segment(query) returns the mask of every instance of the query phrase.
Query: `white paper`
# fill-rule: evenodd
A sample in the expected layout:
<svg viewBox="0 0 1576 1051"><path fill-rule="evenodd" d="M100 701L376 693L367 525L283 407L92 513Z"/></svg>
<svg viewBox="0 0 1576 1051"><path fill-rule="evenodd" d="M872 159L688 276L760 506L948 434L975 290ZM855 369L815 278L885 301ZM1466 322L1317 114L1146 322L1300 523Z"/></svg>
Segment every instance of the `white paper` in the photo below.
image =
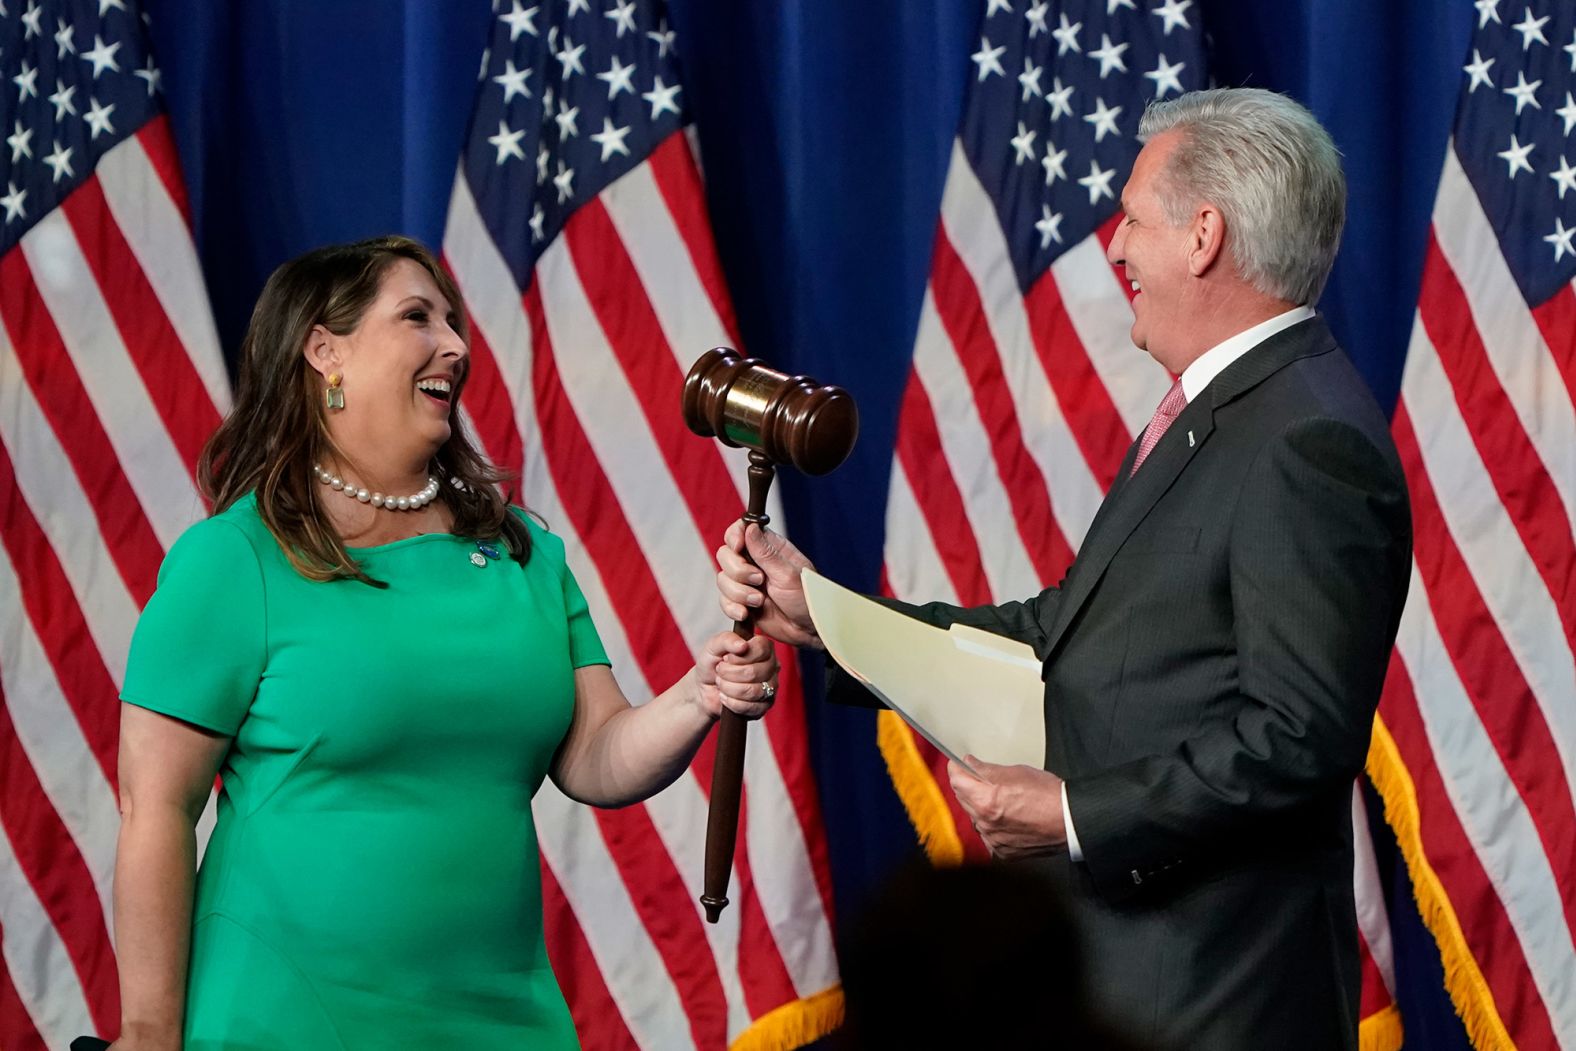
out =
<svg viewBox="0 0 1576 1051"><path fill-rule="evenodd" d="M1028 645L969 626L957 625L946 631L881 605L808 570L802 578L812 620L830 655L944 754L963 765L966 754L994 764L1043 766L1045 746L1041 663Z"/></svg>

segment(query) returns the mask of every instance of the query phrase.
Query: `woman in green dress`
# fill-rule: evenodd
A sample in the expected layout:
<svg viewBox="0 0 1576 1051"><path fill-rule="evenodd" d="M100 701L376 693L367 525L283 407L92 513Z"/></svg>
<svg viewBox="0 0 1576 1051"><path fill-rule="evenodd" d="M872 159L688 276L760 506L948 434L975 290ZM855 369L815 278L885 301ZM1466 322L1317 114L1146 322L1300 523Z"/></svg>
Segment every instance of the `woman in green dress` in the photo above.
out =
<svg viewBox="0 0 1576 1051"><path fill-rule="evenodd" d="M495 472L468 441L453 411L467 376L468 334L456 288L427 250L406 238L386 238L314 251L279 268L263 290L246 337L236 406L204 451L199 478L216 511L172 547L135 635L124 683L119 781L123 817L115 879L115 920L124 1020L115 1049L573 1048L574 1028L543 949L538 856L530 800L545 775L570 797L599 807L629 804L664 788L683 771L723 706L753 718L770 707L776 666L767 640L713 636L690 673L649 703L632 708L618 688L559 539L504 502ZM198 871L194 829L217 773L222 779L218 820Z"/></svg>

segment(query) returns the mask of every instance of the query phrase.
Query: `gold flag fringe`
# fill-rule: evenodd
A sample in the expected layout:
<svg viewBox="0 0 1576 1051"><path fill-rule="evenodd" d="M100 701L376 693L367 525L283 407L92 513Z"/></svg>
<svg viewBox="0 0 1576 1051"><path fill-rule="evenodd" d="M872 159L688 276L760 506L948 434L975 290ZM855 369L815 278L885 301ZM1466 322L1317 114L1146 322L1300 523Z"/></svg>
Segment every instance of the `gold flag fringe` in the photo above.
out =
<svg viewBox="0 0 1576 1051"><path fill-rule="evenodd" d="M932 864L939 866L955 866L961 864L964 856L962 841L940 787L920 754L911 729L895 712L884 708L877 714L877 741L894 787Z"/></svg>
<svg viewBox="0 0 1576 1051"><path fill-rule="evenodd" d="M1504 1025L1482 972L1468 945L1452 905L1423 848L1415 786L1396 745L1381 717L1376 717L1367 760L1367 772L1383 800L1385 819L1395 834L1410 875L1416 901L1422 920L1433 936L1441 954L1446 989L1474 1047L1482 1051L1513 1050L1515 1046Z"/></svg>
<svg viewBox="0 0 1576 1051"><path fill-rule="evenodd" d="M759 1017L730 1044L730 1051L792 1051L825 1037L842 1024L844 1017L844 998L841 986L837 985L812 995L780 1006Z"/></svg>
<svg viewBox="0 0 1576 1051"><path fill-rule="evenodd" d="M1359 1051L1401 1051L1403 1044L1403 1030L1401 1016L1397 1007L1392 1004L1363 1019L1359 1026Z"/></svg>

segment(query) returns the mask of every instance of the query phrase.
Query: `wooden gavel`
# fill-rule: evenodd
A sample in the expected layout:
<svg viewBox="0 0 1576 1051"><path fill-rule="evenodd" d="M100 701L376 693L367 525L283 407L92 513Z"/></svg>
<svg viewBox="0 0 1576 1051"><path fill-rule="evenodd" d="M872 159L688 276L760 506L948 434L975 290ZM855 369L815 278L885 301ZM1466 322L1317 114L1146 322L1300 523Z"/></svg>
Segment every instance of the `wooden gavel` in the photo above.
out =
<svg viewBox="0 0 1576 1051"><path fill-rule="evenodd" d="M805 376L789 376L766 367L757 359L743 358L732 348L718 347L701 356L690 369L683 390L683 415L688 428L703 437L717 437L725 446L749 448L748 506L742 522L764 527L770 522L765 507L776 464L789 464L810 475L825 474L840 465L850 453L858 433L857 410L852 398L840 388L824 385ZM702 902L709 923L716 924L725 905L736 841L747 724L742 717L724 707L720 718L710 794ZM753 637L756 612L751 610L732 627L741 638Z"/></svg>

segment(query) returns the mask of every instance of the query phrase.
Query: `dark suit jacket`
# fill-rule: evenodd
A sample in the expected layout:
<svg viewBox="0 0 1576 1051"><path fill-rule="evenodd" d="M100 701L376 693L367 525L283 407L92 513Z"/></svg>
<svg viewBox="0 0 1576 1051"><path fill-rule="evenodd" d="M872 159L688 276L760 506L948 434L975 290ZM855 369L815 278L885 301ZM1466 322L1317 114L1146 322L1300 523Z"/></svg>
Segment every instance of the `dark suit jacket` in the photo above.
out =
<svg viewBox="0 0 1576 1051"><path fill-rule="evenodd" d="M1107 1015L1150 1046L1184 1049L1355 1049L1359 982L1350 809L1409 579L1410 520L1405 480L1382 412L1320 318L1275 334L1231 365L1186 407L1137 473L1128 478L1133 448L1062 583L1025 602L970 609L938 604L900 607L933 624L967 623L1030 643L1045 661L1047 769L1064 778L1084 862L1060 856L1044 863L1071 898L1083 934L1089 989Z"/></svg>

